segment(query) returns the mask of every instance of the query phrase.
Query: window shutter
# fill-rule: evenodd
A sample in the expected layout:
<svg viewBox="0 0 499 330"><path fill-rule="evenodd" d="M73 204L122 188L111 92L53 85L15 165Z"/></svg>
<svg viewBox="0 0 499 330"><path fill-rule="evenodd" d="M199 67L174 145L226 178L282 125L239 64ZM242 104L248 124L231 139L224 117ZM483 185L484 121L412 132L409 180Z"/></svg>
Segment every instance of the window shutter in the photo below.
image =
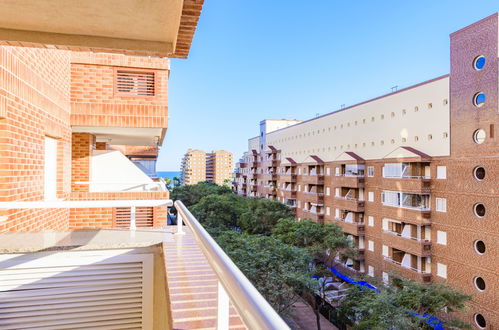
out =
<svg viewBox="0 0 499 330"><path fill-rule="evenodd" d="M155 81L154 72L131 72L120 70L118 69L116 79L116 88L118 93L127 94L138 96L155 96Z"/></svg>
<svg viewBox="0 0 499 330"><path fill-rule="evenodd" d="M136 207L136 215L135 213L136 221L136 227L152 227L153 225L154 214L153 213L153 207ZM118 207L114 209L114 227L119 227L130 228L131 207Z"/></svg>
<svg viewBox="0 0 499 330"><path fill-rule="evenodd" d="M36 253L23 256L15 255L0 255L2 267L0 271L0 329L9 329L30 328L37 329L76 329L85 327L110 329L127 328L152 328L153 278L153 258L152 254L115 255L124 251L105 251L65 252L52 254Z"/></svg>

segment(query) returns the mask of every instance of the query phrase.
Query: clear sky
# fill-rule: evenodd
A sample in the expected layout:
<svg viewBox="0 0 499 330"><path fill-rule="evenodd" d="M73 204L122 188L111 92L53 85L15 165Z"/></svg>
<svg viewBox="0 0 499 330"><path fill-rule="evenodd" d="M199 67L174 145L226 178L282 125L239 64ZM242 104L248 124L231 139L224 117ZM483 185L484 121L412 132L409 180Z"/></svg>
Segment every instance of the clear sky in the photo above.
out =
<svg viewBox="0 0 499 330"><path fill-rule="evenodd" d="M349 105L390 92L392 86L406 87L448 73L449 69L449 34L499 10L499 1L424 0L414 1L387 0L379 1L366 0L352 1L322 0L307 1L293 0L206 0L188 59L172 59L169 92L169 126L157 166L159 171L178 171L183 153L189 148L206 150L223 149L233 152L236 161L247 147L247 139L259 134L259 122L263 119L307 119L336 110L343 104Z"/></svg>

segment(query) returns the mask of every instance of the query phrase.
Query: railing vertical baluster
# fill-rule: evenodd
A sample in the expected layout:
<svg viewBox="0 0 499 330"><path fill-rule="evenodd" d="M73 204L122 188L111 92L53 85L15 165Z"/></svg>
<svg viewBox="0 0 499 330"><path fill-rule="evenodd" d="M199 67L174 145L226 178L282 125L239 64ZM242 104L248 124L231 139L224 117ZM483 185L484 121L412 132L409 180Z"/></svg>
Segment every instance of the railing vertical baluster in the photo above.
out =
<svg viewBox="0 0 499 330"><path fill-rule="evenodd" d="M136 208L135 206L131 206L130 215L130 229L135 230L136 228Z"/></svg>
<svg viewBox="0 0 499 330"><path fill-rule="evenodd" d="M230 315L229 306L229 297L227 293L222 285L220 281L218 281L218 294L217 327L218 330L229 330L229 313Z"/></svg>

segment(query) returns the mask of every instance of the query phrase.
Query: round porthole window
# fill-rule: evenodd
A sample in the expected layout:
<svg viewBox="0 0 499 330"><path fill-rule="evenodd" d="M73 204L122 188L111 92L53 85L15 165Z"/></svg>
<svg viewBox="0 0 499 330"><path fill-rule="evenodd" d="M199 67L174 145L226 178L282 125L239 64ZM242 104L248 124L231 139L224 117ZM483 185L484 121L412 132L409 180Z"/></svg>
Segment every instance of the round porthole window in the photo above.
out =
<svg viewBox="0 0 499 330"><path fill-rule="evenodd" d="M479 166L477 167L475 167L473 171L473 176L474 174L475 179L480 180L478 181L484 180L485 176L485 169L483 167Z"/></svg>
<svg viewBox="0 0 499 330"><path fill-rule="evenodd" d="M479 254L484 254L486 250L486 247L484 242L480 240L476 240L474 243L475 251Z"/></svg>
<svg viewBox="0 0 499 330"><path fill-rule="evenodd" d="M480 55L475 58L473 62L473 66L475 70L482 70L484 67L486 63L486 58L482 55Z"/></svg>
<svg viewBox="0 0 499 330"><path fill-rule="evenodd" d="M480 277L475 277L474 280L475 287L480 291L484 291L486 289L486 285L484 279Z"/></svg>
<svg viewBox="0 0 499 330"><path fill-rule="evenodd" d="M485 216L486 210L484 204L478 203L474 205L474 213L476 216L481 218Z"/></svg>
<svg viewBox="0 0 499 330"><path fill-rule="evenodd" d="M485 140L486 136L486 132L482 129L477 129L473 134L473 138L474 142L478 144L482 144Z"/></svg>
<svg viewBox="0 0 499 330"><path fill-rule="evenodd" d="M477 326L482 329L485 329L487 325L486 322L486 321L482 314L475 314L474 317L474 321Z"/></svg>
<svg viewBox="0 0 499 330"><path fill-rule="evenodd" d="M473 102L476 107L480 107L484 105L486 100L486 96L484 93L480 92L478 93L476 93L473 98Z"/></svg>

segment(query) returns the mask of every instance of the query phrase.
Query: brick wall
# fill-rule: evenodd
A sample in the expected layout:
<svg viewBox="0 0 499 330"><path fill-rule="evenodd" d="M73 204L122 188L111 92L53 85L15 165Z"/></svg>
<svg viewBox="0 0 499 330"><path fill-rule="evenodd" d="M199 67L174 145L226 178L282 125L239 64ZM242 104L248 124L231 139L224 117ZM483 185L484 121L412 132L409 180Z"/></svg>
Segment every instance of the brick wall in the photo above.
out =
<svg viewBox="0 0 499 330"><path fill-rule="evenodd" d="M69 198L70 188L70 172L71 146L69 93L70 54L66 51L2 46L0 50L0 104L2 108L0 112L0 201L31 201L44 200L44 140L47 136L58 139L57 162L57 198ZM68 210L9 210L0 212L0 231L18 231L52 229L62 230L68 228Z"/></svg>

